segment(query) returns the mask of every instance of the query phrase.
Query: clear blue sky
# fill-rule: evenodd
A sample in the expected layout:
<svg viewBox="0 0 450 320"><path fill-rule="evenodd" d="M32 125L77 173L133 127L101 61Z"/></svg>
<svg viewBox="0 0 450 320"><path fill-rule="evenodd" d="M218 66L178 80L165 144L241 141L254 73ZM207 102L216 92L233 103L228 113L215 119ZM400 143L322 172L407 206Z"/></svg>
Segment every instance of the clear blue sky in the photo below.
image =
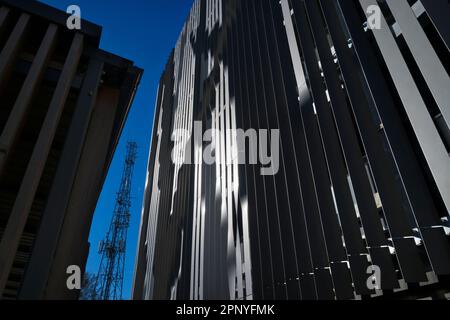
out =
<svg viewBox="0 0 450 320"><path fill-rule="evenodd" d="M107 231L114 206L115 198L120 182L125 152L125 145L128 140L134 140L138 143L139 149L133 181L133 195L131 223L127 243L127 251L124 281L124 299L130 298L137 241L139 230L140 217L149 147L153 122L154 107L159 79L171 51L175 44L184 22L194 1L192 0L42 0L40 1L65 11L70 4L78 5L81 9L82 18L102 26L103 30L100 47L115 54L134 61L135 65L144 69L144 75L125 127L97 206L90 235L91 249L87 267L88 272L97 273L100 257L97 252L99 241L103 239Z"/></svg>

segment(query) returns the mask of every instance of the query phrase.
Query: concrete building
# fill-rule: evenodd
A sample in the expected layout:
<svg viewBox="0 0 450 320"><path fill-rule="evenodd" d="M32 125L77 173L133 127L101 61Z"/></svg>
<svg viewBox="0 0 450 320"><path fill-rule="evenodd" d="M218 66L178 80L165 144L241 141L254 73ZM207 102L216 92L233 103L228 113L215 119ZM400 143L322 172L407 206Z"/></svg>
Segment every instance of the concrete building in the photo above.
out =
<svg viewBox="0 0 450 320"><path fill-rule="evenodd" d="M133 66L132 62L99 49L101 27L87 21L81 21L81 30L68 30L66 23L69 15L39 2L24 0L0 0L0 233L0 296L4 299L76 299L79 292L67 290L67 266L76 265L84 270L89 250L88 238L93 213L109 166L143 71Z"/></svg>
<svg viewBox="0 0 450 320"><path fill-rule="evenodd" d="M134 282L134 299L296 299L445 298L450 291L449 215L450 211L450 156L449 3L445 0L280 0L196 0L161 78L156 107ZM260 175L265 163L243 164L235 137L224 133L230 129L280 130L279 171L273 175ZM205 141L195 136L195 124L201 122L203 129L220 129ZM172 163L171 152L192 157L193 164ZM200 160L208 152L220 160L211 165ZM187 133L181 137L181 146L172 139L178 128Z"/></svg>

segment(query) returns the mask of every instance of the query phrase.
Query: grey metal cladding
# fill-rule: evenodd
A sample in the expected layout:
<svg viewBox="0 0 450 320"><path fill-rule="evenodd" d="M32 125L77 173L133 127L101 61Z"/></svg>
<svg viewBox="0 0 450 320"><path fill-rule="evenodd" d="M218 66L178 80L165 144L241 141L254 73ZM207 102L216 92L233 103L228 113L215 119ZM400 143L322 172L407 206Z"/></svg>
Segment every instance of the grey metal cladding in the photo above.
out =
<svg viewBox="0 0 450 320"><path fill-rule="evenodd" d="M151 206L155 235L146 233L152 249L147 257L147 276L156 286L146 289L145 298L190 299L279 299L332 300L389 297L426 297L428 288L439 288L432 297L443 298L442 292L449 289L445 276L450 274L449 233L448 222L450 162L442 124L433 120L430 110L441 113L445 124L448 101L446 66L436 48L447 46L445 27L448 23L436 9L444 7L441 1L422 1L430 20L417 18L406 0L382 3L380 30L367 29L365 12L369 5L379 5L375 0L196 0L168 66L173 77L162 79L160 86L170 87L162 110L169 109L158 137L164 142L148 168L159 181L148 183L147 194L158 194L158 206ZM177 126L191 130L194 121L201 121L203 129L280 129L280 171L272 176L260 176L261 164L224 163L172 165L170 135ZM217 133L212 144L216 156L227 159L235 147L233 139ZM196 141L191 150L198 160L207 151L205 143ZM380 267L381 281L378 286L367 286L376 267ZM395 22L397 31L406 39L399 42L386 21ZM424 81L418 81L410 63L415 63ZM439 37L431 37L423 29L424 25L436 31ZM404 59L406 49L411 52L413 59ZM438 108L427 106L430 96Z"/></svg>

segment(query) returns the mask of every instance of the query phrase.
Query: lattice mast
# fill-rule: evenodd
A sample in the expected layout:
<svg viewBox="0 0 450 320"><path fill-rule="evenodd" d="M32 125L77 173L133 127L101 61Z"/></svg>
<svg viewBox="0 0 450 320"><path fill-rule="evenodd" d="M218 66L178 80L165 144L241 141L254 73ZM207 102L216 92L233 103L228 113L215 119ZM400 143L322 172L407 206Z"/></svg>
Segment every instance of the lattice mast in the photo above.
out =
<svg viewBox="0 0 450 320"><path fill-rule="evenodd" d="M99 245L99 254L102 255L98 273L96 279L96 300L122 300L122 294L124 271L126 247L127 234L130 218L132 177L137 153L137 144L134 142L127 142L126 155L120 187L117 193L115 206L110 226L105 238Z"/></svg>

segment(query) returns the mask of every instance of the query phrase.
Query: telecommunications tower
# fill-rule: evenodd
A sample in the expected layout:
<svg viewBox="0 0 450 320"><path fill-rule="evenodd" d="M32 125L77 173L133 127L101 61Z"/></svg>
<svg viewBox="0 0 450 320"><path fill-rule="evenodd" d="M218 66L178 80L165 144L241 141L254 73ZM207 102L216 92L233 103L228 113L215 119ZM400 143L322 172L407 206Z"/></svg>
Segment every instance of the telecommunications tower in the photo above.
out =
<svg viewBox="0 0 450 320"><path fill-rule="evenodd" d="M122 300L122 293L126 247L127 231L129 226L131 201L131 190L133 170L137 153L137 144L134 142L127 142L126 155L120 188L117 194L115 206L110 226L105 238L99 245L99 253L102 255L99 270L96 279L94 300Z"/></svg>

